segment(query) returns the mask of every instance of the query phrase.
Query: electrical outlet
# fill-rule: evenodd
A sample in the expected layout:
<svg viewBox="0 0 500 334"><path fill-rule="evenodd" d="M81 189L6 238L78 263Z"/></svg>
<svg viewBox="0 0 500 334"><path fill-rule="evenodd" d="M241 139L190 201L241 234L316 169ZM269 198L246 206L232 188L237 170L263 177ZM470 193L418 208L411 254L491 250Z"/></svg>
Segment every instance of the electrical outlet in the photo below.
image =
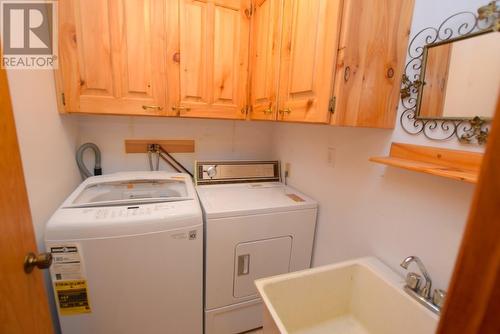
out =
<svg viewBox="0 0 500 334"><path fill-rule="evenodd" d="M327 150L327 163L329 167L333 168L335 167L336 153L336 149L332 147L328 147Z"/></svg>

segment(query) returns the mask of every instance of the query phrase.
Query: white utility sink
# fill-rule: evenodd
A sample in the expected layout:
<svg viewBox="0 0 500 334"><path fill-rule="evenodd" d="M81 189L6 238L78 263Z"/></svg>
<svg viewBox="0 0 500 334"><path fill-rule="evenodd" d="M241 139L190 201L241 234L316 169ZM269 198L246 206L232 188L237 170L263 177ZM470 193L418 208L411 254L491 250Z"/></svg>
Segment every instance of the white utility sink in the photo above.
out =
<svg viewBox="0 0 500 334"><path fill-rule="evenodd" d="M362 258L349 261L263 279L257 280L256 285L267 309L264 313L264 333L324 333L333 334L337 333L348 334L430 334L435 332L439 318L403 291L404 279L375 258Z"/></svg>

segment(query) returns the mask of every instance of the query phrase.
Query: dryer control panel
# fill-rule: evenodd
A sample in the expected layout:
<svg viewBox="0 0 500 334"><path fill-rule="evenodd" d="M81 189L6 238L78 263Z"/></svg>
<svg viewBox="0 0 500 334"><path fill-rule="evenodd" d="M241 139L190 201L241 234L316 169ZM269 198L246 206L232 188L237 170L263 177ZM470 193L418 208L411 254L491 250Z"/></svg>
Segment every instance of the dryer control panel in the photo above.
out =
<svg viewBox="0 0 500 334"><path fill-rule="evenodd" d="M278 182L281 180L280 175L280 161L197 161L195 165L195 177L196 185L212 184L231 183L258 182Z"/></svg>

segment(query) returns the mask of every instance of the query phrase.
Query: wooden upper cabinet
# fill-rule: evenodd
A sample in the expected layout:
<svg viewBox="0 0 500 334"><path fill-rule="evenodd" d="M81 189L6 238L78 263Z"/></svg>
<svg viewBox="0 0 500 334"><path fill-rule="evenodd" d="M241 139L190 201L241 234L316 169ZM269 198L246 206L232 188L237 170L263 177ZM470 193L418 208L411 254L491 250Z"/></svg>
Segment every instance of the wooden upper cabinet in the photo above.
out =
<svg viewBox="0 0 500 334"><path fill-rule="evenodd" d="M266 120L276 120L277 116L277 94L279 74L279 60L281 41L281 28L282 0L254 0L253 7L251 31L250 64L250 116L253 119Z"/></svg>
<svg viewBox="0 0 500 334"><path fill-rule="evenodd" d="M330 120L329 103L332 92L334 65L336 59L341 18L342 0L284 0L283 31L281 47L278 105L278 119L288 121L326 123Z"/></svg>
<svg viewBox="0 0 500 334"><path fill-rule="evenodd" d="M167 75L173 80L172 87L172 92L169 96L170 114L175 116L238 119L245 118L247 101L248 56L250 17L250 2L243 0L207 0L203 1L187 0L167 0L169 16L168 33L169 37L167 58L168 64Z"/></svg>
<svg viewBox="0 0 500 334"><path fill-rule="evenodd" d="M331 123L335 125L388 128L394 128L399 98L400 82L403 71L414 3L414 0L379 0L375 1L355 0L345 0L344 4L340 46L336 72L334 94L336 98L336 107Z"/></svg>
<svg viewBox="0 0 500 334"><path fill-rule="evenodd" d="M164 113L166 104L166 89L165 64L166 44L165 9L163 0L138 0L134 1L120 0L67 0L59 2L60 61L60 68L57 77L64 111L71 112L118 114L160 115Z"/></svg>
<svg viewBox="0 0 500 334"><path fill-rule="evenodd" d="M330 120L329 103L332 91L334 66L337 50L341 18L342 0L259 0L254 2L252 22L250 71L251 79L250 102L252 119L261 119L303 122L326 123Z"/></svg>
<svg viewBox="0 0 500 334"><path fill-rule="evenodd" d="M296 122L329 123L334 125L394 128L399 92L400 80L403 70L414 0L143 0L65 0L59 2L60 67L56 75L60 109L65 112L241 119L275 120Z"/></svg>

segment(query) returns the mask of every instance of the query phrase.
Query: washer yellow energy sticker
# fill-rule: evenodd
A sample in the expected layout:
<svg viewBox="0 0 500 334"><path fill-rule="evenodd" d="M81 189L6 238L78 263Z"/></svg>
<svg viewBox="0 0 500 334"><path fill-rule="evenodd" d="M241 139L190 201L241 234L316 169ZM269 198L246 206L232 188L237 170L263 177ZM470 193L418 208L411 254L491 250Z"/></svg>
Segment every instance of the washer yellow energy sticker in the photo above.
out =
<svg viewBox="0 0 500 334"><path fill-rule="evenodd" d="M91 313L91 310L89 302L87 284L86 280L72 280L68 281L60 281L54 283L56 295L57 296L60 313L62 315L70 315L86 313Z"/></svg>

